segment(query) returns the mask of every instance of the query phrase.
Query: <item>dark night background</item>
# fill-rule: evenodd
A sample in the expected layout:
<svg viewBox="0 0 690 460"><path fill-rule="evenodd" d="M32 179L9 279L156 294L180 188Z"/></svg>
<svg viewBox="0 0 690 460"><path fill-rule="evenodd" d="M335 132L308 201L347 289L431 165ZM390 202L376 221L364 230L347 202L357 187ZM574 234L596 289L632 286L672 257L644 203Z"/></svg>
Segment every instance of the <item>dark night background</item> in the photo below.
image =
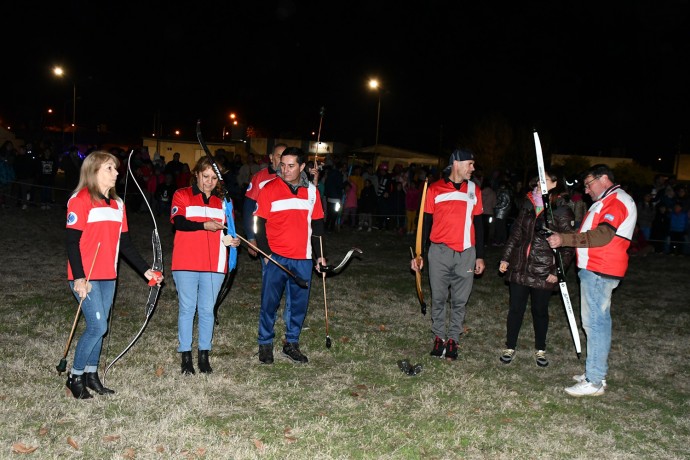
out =
<svg viewBox="0 0 690 460"><path fill-rule="evenodd" d="M231 110L265 137L307 137L319 126L319 107L326 106L321 139L359 146L375 143L377 96L365 84L374 75L382 82L379 143L437 154L452 146L480 120L500 115L518 130L537 127L557 153L630 156L652 166L659 156L671 165L676 152L688 153L690 133L689 1L564 2L552 1L493 2L292 1L270 0L238 2L107 2L66 1L45 6L37 2L14 2L3 6L4 64L0 73L0 118L4 125L35 123L49 105L71 117L72 85L51 75L53 65L63 65L77 86L77 120L80 127L105 123L110 132L135 137L151 134L158 113L165 132L177 128L191 135L198 117L208 132L219 132Z"/></svg>

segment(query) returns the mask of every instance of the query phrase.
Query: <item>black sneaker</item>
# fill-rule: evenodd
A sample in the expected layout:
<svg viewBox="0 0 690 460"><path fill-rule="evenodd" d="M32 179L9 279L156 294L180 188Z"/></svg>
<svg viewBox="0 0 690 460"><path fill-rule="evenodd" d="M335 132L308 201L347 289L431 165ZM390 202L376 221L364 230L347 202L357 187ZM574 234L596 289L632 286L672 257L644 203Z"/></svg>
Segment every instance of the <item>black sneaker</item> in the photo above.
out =
<svg viewBox="0 0 690 460"><path fill-rule="evenodd" d="M263 364L273 364L274 360L273 351L273 344L259 344L259 361Z"/></svg>
<svg viewBox="0 0 690 460"><path fill-rule="evenodd" d="M456 360L458 356L458 345L456 341L452 339L448 339L445 345L446 350L445 354L445 358L449 360Z"/></svg>
<svg viewBox="0 0 690 460"><path fill-rule="evenodd" d="M443 340L437 336L436 336L434 340L434 345L432 350L430 353L431 356L439 357L439 358L443 356L445 352L445 348Z"/></svg>
<svg viewBox="0 0 690 460"><path fill-rule="evenodd" d="M287 342L283 347L282 351L285 356L289 358L293 361L299 363L307 363L308 359L299 349L299 345L297 342L293 343Z"/></svg>

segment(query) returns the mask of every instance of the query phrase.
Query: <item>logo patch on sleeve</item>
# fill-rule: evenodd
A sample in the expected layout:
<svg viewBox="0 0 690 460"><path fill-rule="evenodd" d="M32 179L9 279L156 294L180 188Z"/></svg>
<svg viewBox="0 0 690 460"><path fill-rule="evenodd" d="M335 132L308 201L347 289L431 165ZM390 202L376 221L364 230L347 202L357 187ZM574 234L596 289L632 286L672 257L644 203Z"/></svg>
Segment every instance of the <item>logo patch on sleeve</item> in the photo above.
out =
<svg viewBox="0 0 690 460"><path fill-rule="evenodd" d="M610 214L605 214L604 217L605 220L612 221L614 220L614 216Z"/></svg>
<svg viewBox="0 0 690 460"><path fill-rule="evenodd" d="M66 222L68 226L71 226L77 223L78 219L78 217L76 213L74 212L70 212L67 217L67 222Z"/></svg>
<svg viewBox="0 0 690 460"><path fill-rule="evenodd" d="M178 213L179 210L177 206L173 206L171 210L171 215L174 216Z"/></svg>

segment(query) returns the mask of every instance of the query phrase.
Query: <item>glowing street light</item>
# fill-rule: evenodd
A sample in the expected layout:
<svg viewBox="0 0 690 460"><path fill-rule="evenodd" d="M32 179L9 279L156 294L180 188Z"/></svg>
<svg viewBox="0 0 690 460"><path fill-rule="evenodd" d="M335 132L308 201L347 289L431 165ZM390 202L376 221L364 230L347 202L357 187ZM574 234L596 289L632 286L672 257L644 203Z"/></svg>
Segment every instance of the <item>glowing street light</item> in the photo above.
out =
<svg viewBox="0 0 690 460"><path fill-rule="evenodd" d="M73 88L73 102L72 125L72 145L75 145L76 123L76 84L72 78ZM59 66L53 67L53 72L57 77L62 78L66 75L63 68Z"/></svg>
<svg viewBox="0 0 690 460"><path fill-rule="evenodd" d="M229 120L230 118L232 126L237 126L238 122L236 114L233 112L229 114ZM223 126L222 136L222 140L224 140L226 135L231 133L227 131L227 124Z"/></svg>
<svg viewBox="0 0 690 460"><path fill-rule="evenodd" d="M381 101L380 82L376 79L373 78L369 80L368 85L371 90L376 90L378 98L377 113L376 131L375 142L375 149L378 144L379 132L380 117Z"/></svg>

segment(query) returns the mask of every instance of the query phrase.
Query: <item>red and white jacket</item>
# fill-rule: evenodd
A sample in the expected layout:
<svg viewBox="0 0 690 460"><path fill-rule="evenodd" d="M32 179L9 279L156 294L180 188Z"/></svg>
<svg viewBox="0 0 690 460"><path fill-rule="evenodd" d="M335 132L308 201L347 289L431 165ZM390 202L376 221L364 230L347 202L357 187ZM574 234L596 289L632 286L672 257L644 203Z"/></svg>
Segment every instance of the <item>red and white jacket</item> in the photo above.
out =
<svg viewBox="0 0 690 460"><path fill-rule="evenodd" d="M270 166L262 169L253 175L245 193L245 197L249 198L257 202L259 193L264 186L270 181L276 177L277 177L277 173Z"/></svg>
<svg viewBox="0 0 690 460"><path fill-rule="evenodd" d="M600 225L609 225L616 230L614 238L606 246L583 248L577 248L577 266L582 269L617 278L621 278L625 275L628 265L628 258L627 249L629 248L637 217L636 205L632 197L618 186L613 186L605 192L601 198L592 204L583 219L579 232L583 233L596 228Z"/></svg>
<svg viewBox="0 0 690 460"><path fill-rule="evenodd" d="M88 277L88 271L93 263L93 269L90 280L112 280L117 278L117 264L119 253L120 233L129 231L123 203L121 199L112 200L107 204L105 198L93 202L87 189L83 188L70 198L67 205L67 217L66 228L78 230L82 232L79 243L83 266ZM75 280L68 260L68 280ZM96 257L96 249L100 242L100 246Z"/></svg>
<svg viewBox="0 0 690 460"><path fill-rule="evenodd" d="M312 232L311 221L325 218L319 192L313 184L309 183L308 187L299 187L295 195L283 179L278 178L266 184L259 195L255 215L266 220L266 234L271 250L278 255L288 258L301 260L312 258L311 236Z"/></svg>
<svg viewBox="0 0 690 460"><path fill-rule="evenodd" d="M476 184L472 181L463 181L459 189L455 188L453 182L446 179L440 179L430 185L427 191L424 213L433 214L433 223L429 239L435 243L442 243L456 251L461 252L475 245L475 238L473 222L474 217L483 213L481 193L477 193Z"/></svg>
<svg viewBox="0 0 690 460"><path fill-rule="evenodd" d="M215 231L198 230L196 231L176 231L173 245L172 264L171 270L225 273L228 267L227 259L228 253L227 247L222 243L223 231ZM172 223L175 217L180 215L191 221L198 222L204 222L212 219L225 224L226 220L224 201L214 195L209 198L209 202L205 204L203 192L194 193L192 186L176 190L173 196L170 219Z"/></svg>

